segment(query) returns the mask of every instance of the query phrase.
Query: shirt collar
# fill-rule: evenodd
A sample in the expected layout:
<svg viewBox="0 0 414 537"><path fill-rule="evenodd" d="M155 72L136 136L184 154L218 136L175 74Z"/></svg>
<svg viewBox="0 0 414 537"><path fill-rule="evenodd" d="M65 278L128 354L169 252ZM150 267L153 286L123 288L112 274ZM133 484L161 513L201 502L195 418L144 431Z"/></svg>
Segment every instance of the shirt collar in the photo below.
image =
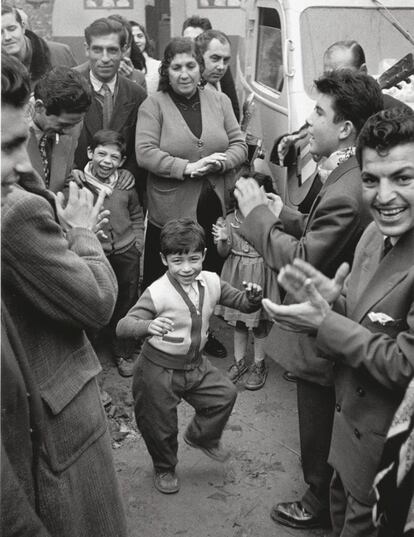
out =
<svg viewBox="0 0 414 537"><path fill-rule="evenodd" d="M104 83L96 78L91 69L90 72L90 81L95 92L99 93L101 90ZM106 83L110 90L112 94L113 96L115 92L115 88L117 80L117 75L115 75L113 79L107 82Z"/></svg>

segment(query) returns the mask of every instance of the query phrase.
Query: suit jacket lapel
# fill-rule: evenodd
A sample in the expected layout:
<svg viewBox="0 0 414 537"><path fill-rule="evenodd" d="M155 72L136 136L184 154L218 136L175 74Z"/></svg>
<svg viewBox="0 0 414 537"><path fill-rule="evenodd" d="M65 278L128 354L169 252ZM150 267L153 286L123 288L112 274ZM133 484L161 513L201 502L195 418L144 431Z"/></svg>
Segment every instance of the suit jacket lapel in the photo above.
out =
<svg viewBox="0 0 414 537"><path fill-rule="evenodd" d="M312 221L317 208L320 202L329 186L333 184L337 181L346 173L350 170L354 168L358 167L356 157L352 156L350 158L333 170L326 181L323 185L318 195L315 199L310 210L307 220L305 228L304 233L306 233L307 229Z"/></svg>
<svg viewBox="0 0 414 537"><path fill-rule="evenodd" d="M353 312L350 312L351 316L355 321L360 322L364 316L402 280L406 277L408 270L414 265L414 229L402 236L390 252L380 261L382 250L383 239L379 231L376 239L372 243L372 247L369 252L375 251L369 260L367 251L367 258L366 270L361 270L361 282L359 286L361 293L359 299Z"/></svg>

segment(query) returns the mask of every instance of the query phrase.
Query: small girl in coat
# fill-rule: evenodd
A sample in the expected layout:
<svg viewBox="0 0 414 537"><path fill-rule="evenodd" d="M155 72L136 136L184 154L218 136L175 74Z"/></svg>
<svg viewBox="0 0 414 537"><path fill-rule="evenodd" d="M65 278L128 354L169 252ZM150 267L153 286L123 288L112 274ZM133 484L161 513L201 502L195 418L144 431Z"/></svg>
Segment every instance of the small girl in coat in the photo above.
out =
<svg viewBox="0 0 414 537"><path fill-rule="evenodd" d="M243 282L250 281L257 282L263 289L263 297L272 297L275 302L280 303L280 298L277 280L277 273L266 266L263 259L255 249L240 235L239 230L243 218L237 207L237 203L234 199L235 210L228 214L225 221L221 216L213 227L213 235L219 254L226 258L222 269L221 278L239 290L244 290ZM258 390L264 386L267 375L265 360L264 343L270 329L271 323L263 308L253 313L246 314L223 306L217 306L215 313L221 316L231 325L235 327L234 334L234 362L228 370L228 377L235 383L249 371L248 375L244 382L245 389ZM271 177L257 173L252 177L268 192L274 192ZM250 329L253 333L254 343L254 362L249 368L246 362L246 353Z"/></svg>

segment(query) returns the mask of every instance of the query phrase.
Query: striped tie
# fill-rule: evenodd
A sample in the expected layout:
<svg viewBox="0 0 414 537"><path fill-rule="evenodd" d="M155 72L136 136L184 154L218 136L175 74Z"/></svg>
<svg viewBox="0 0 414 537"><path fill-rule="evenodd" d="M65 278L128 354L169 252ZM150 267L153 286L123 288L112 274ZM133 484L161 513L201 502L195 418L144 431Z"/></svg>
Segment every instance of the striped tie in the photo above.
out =
<svg viewBox="0 0 414 537"><path fill-rule="evenodd" d="M48 148L47 146L48 142L48 138L45 133L40 139L39 144L39 150L41 157L43 165L44 176L46 187L49 188L50 178L50 172L48 152Z"/></svg>
<svg viewBox="0 0 414 537"><path fill-rule="evenodd" d="M103 128L105 129L109 128L110 121L112 116L113 108L113 102L111 90L107 84L102 84L103 100Z"/></svg>

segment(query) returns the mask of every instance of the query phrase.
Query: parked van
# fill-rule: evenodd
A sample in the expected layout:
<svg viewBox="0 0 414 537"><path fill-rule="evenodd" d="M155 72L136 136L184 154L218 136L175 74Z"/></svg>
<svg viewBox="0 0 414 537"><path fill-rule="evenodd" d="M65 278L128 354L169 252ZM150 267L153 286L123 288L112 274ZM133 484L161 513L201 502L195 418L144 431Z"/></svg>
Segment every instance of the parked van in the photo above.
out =
<svg viewBox="0 0 414 537"><path fill-rule="evenodd" d="M312 93L313 82L322 72L323 53L329 45L340 40L357 40L365 51L369 75L376 77L402 57L414 51L414 34L410 34L414 28L414 0L246 0L246 38L239 43L237 81L243 93L242 100L253 94L254 110L248 129L254 135L263 140L265 166L259 164L262 171L269 171L274 178L276 185L285 202L295 205L300 203L308 190L307 186L294 181L287 182L283 169L270 163L269 158L274 141L284 133L295 131L302 126L314 105ZM412 76L410 82L402 82L401 89L390 89L391 93L414 108L414 84Z"/></svg>

